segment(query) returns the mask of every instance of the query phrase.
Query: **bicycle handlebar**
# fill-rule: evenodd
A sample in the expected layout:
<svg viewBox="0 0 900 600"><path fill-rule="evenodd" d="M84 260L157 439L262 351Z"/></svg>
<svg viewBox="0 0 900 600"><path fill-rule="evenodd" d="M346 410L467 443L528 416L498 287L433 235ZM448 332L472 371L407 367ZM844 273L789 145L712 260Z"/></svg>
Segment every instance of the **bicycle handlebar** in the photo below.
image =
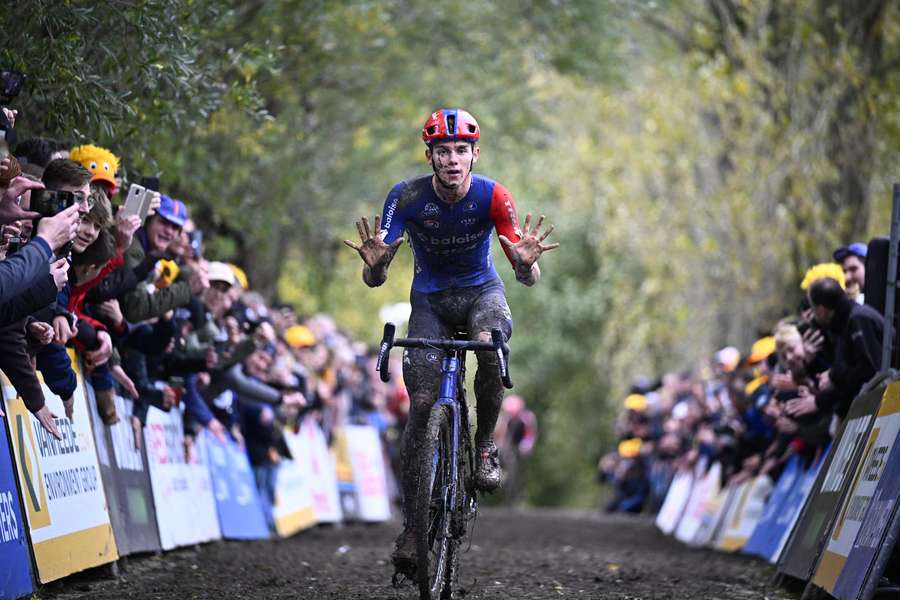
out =
<svg viewBox="0 0 900 600"><path fill-rule="evenodd" d="M395 327L393 323L386 323L378 357L377 369L383 382L388 382L390 378L388 362L391 347L424 348L430 348L446 350L465 350L495 352L498 358L501 379L505 388L512 389L513 384L510 376L508 362L509 348L503 338L502 332L498 329L493 329L491 333L492 342L485 342L462 340L430 339L424 338L394 338L395 332Z"/></svg>

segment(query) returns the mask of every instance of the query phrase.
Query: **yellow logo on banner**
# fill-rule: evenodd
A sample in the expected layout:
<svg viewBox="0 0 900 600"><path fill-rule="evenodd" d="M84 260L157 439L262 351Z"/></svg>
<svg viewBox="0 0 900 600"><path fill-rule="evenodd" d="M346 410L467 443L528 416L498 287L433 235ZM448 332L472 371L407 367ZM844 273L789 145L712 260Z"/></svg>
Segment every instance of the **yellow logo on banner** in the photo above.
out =
<svg viewBox="0 0 900 600"><path fill-rule="evenodd" d="M9 423L12 429L12 441L26 508L28 512L31 529L38 529L51 524L43 478L40 466L39 453L34 434L31 415L20 398L7 402Z"/></svg>

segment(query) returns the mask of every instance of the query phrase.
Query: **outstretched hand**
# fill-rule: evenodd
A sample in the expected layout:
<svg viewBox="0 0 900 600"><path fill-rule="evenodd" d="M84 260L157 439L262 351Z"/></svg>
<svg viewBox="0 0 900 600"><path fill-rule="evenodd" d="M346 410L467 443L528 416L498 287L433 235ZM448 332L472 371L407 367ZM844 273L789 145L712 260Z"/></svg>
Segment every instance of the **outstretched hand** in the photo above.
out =
<svg viewBox="0 0 900 600"><path fill-rule="evenodd" d="M546 244L542 243L554 230L553 224L549 225L544 233L540 235L540 229L545 218L544 214L540 216L534 228L530 228L532 215L529 212L526 216L521 236L518 242L514 243L501 234L498 239L508 251L518 268L529 269L537 262L543 252L558 248L560 244L556 243Z"/></svg>
<svg viewBox="0 0 900 600"><path fill-rule="evenodd" d="M403 241L402 236L389 245L384 242L380 234L380 215L375 215L374 226L370 229L368 218L363 216L356 224L362 243L357 244L349 240L343 240L346 245L357 251L367 266L371 269L388 264Z"/></svg>

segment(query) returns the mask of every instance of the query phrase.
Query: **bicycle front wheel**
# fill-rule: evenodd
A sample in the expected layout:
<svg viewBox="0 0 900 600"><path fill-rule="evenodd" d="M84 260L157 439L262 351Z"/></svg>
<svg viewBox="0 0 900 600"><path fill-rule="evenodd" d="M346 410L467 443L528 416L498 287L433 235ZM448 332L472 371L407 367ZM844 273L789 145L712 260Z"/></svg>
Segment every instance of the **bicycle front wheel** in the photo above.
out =
<svg viewBox="0 0 900 600"><path fill-rule="evenodd" d="M450 408L438 405L431 409L421 448L417 452L417 478L416 501L413 516L414 530L416 534L417 564L417 576L421 600L435 600L441 597L448 580L447 576L452 542L450 529L452 509L450 494L453 475L451 459L452 449L452 425ZM448 589L443 597L449 596Z"/></svg>

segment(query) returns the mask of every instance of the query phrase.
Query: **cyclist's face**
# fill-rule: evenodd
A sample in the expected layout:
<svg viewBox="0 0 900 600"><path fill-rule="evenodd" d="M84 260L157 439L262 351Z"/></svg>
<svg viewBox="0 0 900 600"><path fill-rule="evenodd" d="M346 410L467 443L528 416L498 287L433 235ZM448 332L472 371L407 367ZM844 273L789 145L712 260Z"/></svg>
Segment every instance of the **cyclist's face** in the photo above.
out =
<svg viewBox="0 0 900 600"><path fill-rule="evenodd" d="M456 188L463 184L470 174L474 164L477 160L481 149L467 142L453 141L436 143L430 148L426 150L426 158L431 162L433 170L442 184L449 188Z"/></svg>

